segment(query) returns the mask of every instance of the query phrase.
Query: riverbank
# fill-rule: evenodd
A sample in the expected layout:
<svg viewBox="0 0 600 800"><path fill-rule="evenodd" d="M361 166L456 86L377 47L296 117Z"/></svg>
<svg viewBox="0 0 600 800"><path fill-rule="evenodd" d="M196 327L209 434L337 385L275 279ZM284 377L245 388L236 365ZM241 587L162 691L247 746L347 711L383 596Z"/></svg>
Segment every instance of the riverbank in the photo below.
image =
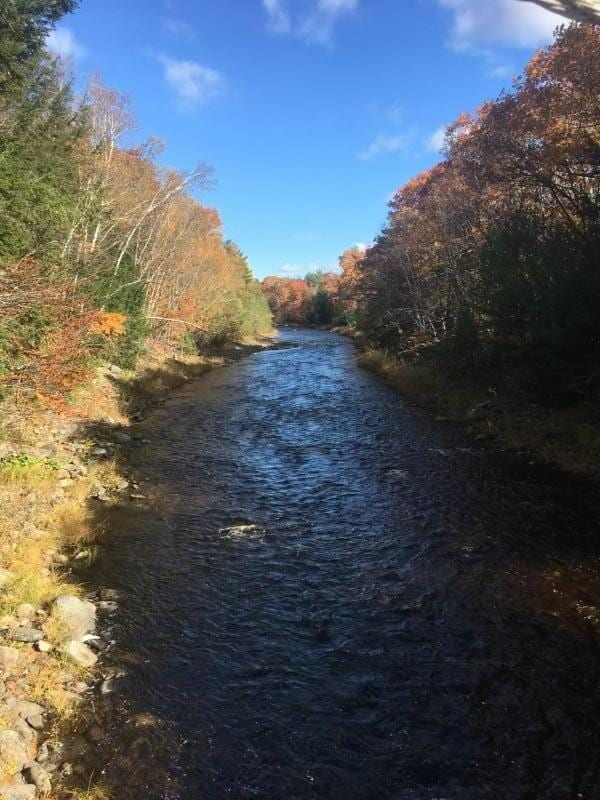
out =
<svg viewBox="0 0 600 800"><path fill-rule="evenodd" d="M82 570L93 576L93 564L107 529L102 521L110 506L144 502L143 488L124 477L128 451L142 453L149 443L135 431L135 424L169 391L202 374L274 345L268 340L216 348L200 356L184 356L152 342L138 370L128 373L111 364L98 370L90 381L76 389L61 406L45 404L43 396L12 395L2 406L2 440L0 444L0 672L0 799L5 800L30 800L38 795L101 800L111 795L98 766L103 764L108 743L116 750L106 720L112 714L108 700L123 670L110 659L110 626L119 610L119 596L109 587L91 585L81 579ZM128 744L140 748L140 728L148 739L149 720L129 721Z"/></svg>
<svg viewBox="0 0 600 800"><path fill-rule="evenodd" d="M435 413L441 423L462 425L477 441L484 442L495 448L576 474L597 480L600 476L600 430L596 408L590 403L582 403L562 409L541 406L520 392L498 392L494 387L464 380L452 380L431 366L414 360L404 360L377 349L371 348L358 336L358 362L360 366L379 375L392 387L411 400ZM350 336L356 340L357 333L350 331ZM336 331L348 335L346 330Z"/></svg>

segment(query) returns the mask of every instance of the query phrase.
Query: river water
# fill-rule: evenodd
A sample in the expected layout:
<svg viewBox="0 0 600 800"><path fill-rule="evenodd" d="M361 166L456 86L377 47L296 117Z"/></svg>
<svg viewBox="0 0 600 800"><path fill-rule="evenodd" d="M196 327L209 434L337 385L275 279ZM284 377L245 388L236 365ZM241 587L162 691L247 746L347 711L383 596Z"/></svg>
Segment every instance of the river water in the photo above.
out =
<svg viewBox="0 0 600 800"><path fill-rule="evenodd" d="M102 549L97 570L104 584L121 590L124 598L115 635L120 644L139 656L125 687L131 704L168 722L183 743L175 763L182 800L256 798L268 800L457 800L600 797L600 595L597 502L589 488L475 447L460 431L441 425L356 366L351 343L331 333L285 329L280 338L296 347L265 352L211 373L175 392L151 418L153 444L136 473L156 499L153 509L123 515Z"/></svg>

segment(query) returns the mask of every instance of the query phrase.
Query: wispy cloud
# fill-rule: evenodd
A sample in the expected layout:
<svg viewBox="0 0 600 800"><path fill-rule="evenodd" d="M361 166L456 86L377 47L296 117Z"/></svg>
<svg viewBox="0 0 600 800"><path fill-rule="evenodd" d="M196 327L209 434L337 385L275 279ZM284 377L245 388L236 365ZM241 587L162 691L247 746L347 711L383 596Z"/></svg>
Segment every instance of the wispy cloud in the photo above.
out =
<svg viewBox="0 0 600 800"><path fill-rule="evenodd" d="M282 3L282 0L262 0L263 6L267 14L268 20L268 27L271 32L279 34L285 34L291 32L291 21Z"/></svg>
<svg viewBox="0 0 600 800"><path fill-rule="evenodd" d="M442 125L433 132L427 139L426 145L429 152L436 153L440 153L444 145L446 133L446 126Z"/></svg>
<svg viewBox="0 0 600 800"><path fill-rule="evenodd" d="M262 4L267 14L267 23L270 31L277 34L290 34L310 44L330 45L332 41L337 23L342 18L356 11L359 5L359 0L312 0L307 8L306 2L299 3L298 0L262 0Z"/></svg>
<svg viewBox="0 0 600 800"><path fill-rule="evenodd" d="M87 53L86 49L82 46L71 31L66 28L58 28L51 31L46 40L46 44L49 50L61 58L71 58L76 60L84 57Z"/></svg>
<svg viewBox="0 0 600 800"><path fill-rule="evenodd" d="M218 71L200 64L194 61L176 60L162 54L157 57L163 67L164 79L174 93L180 107L190 109L206 104L223 94L226 88L226 83L224 78Z"/></svg>
<svg viewBox="0 0 600 800"><path fill-rule="evenodd" d="M336 272L340 270L337 261L326 264L314 262L304 264L300 263L291 262L283 264L276 274L286 277L298 278L302 278L308 273L321 271L324 272Z"/></svg>
<svg viewBox="0 0 600 800"><path fill-rule="evenodd" d="M191 25L184 20L173 17L168 17L163 20L163 26L168 32L177 37L190 41L195 38L195 32Z"/></svg>
<svg viewBox="0 0 600 800"><path fill-rule="evenodd" d="M452 13L452 24L450 36L450 45L456 50L463 51L500 45L521 48L531 48L550 41L555 27L565 21L561 17L537 5L516 0L488 0L484 3L479 0L438 0L438 4Z"/></svg>
<svg viewBox="0 0 600 800"><path fill-rule="evenodd" d="M409 131L390 135L386 134L379 134L364 150L359 153L359 158L365 161L369 161L381 156L405 151L411 144L415 137L415 131Z"/></svg>

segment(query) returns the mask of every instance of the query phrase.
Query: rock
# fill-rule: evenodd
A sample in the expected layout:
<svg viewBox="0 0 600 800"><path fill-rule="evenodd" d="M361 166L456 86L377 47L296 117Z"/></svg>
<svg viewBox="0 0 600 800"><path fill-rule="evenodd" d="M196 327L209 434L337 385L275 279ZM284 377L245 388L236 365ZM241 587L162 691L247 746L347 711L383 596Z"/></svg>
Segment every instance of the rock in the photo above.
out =
<svg viewBox="0 0 600 800"><path fill-rule="evenodd" d="M67 635L75 639L81 639L85 634L95 630L96 622L96 611L95 607L92 603L81 600L73 595L64 594L58 597L53 604L53 612L61 626Z"/></svg>
<svg viewBox="0 0 600 800"><path fill-rule="evenodd" d="M115 442L122 445L127 445L131 443L132 437L128 434L122 431L116 431L112 433L112 437Z"/></svg>
<svg viewBox="0 0 600 800"><path fill-rule="evenodd" d="M15 730L4 730L0 732L0 766L4 772L11 775L15 775L21 772L25 764L29 759L25 744L21 736Z"/></svg>
<svg viewBox="0 0 600 800"><path fill-rule="evenodd" d="M480 420L492 414L498 414L502 412L502 404L497 400L490 400L480 403L471 408L467 415L469 420Z"/></svg>
<svg viewBox="0 0 600 800"><path fill-rule="evenodd" d="M67 564L69 560L68 558L69 557L64 554L55 554L52 558L52 562L55 564L59 565L63 565Z"/></svg>
<svg viewBox="0 0 600 800"><path fill-rule="evenodd" d="M90 740L94 743L98 743L104 738L105 734L104 730L95 724L89 728L87 735Z"/></svg>
<svg viewBox="0 0 600 800"><path fill-rule="evenodd" d="M114 678L110 677L102 682L100 686L100 693L103 695L108 695L113 694L117 691L118 687L118 682Z"/></svg>
<svg viewBox="0 0 600 800"><path fill-rule="evenodd" d="M25 700L19 700L15 698L9 698L6 702L7 707L23 719L27 719L32 716L41 715L45 713L45 709L39 704Z"/></svg>
<svg viewBox="0 0 600 800"><path fill-rule="evenodd" d="M53 649L53 645L45 640L39 640L36 644L36 648L39 652L44 653L50 653Z"/></svg>
<svg viewBox="0 0 600 800"><path fill-rule="evenodd" d="M45 726L44 720L41 714L36 714L38 715L33 715L28 717L26 721L30 727L37 731L42 731Z"/></svg>
<svg viewBox="0 0 600 800"><path fill-rule="evenodd" d="M15 615L18 620L22 623L26 622L30 622L35 618L36 614L36 610L34 606L27 603L23 603L16 607Z"/></svg>
<svg viewBox="0 0 600 800"><path fill-rule="evenodd" d="M76 561L82 561L90 558L91 554L89 550L82 550L77 553L74 557L75 562Z"/></svg>
<svg viewBox="0 0 600 800"><path fill-rule="evenodd" d="M52 789L51 779L47 771L42 768L39 764L32 762L27 767L25 771L25 776L29 783L33 784L40 793L44 795L49 794Z"/></svg>
<svg viewBox="0 0 600 800"><path fill-rule="evenodd" d="M116 365L112 364L111 364L109 365L108 366L108 370L112 375L119 376L123 374L123 369Z"/></svg>
<svg viewBox="0 0 600 800"><path fill-rule="evenodd" d="M72 476L68 468L61 468L56 472L56 476L58 480L68 479Z"/></svg>
<svg viewBox="0 0 600 800"><path fill-rule="evenodd" d="M17 734L28 749L34 747L37 743L37 735L34 729L31 728L23 718L17 718L12 725L12 730Z"/></svg>
<svg viewBox="0 0 600 800"><path fill-rule="evenodd" d="M120 594L117 590L108 588L104 588L100 590L99 595L100 599L104 601L118 601L120 598Z"/></svg>
<svg viewBox="0 0 600 800"><path fill-rule="evenodd" d="M63 756L64 748L64 743L50 739L42 743L38 750L36 757L36 761L48 770L56 769Z"/></svg>
<svg viewBox="0 0 600 800"><path fill-rule="evenodd" d="M108 600L103 600L98 603L98 607L100 610L112 613L116 612L118 609L118 605L116 602Z"/></svg>
<svg viewBox="0 0 600 800"><path fill-rule="evenodd" d="M72 485L75 482L70 477L59 480L58 483L59 487L64 489Z"/></svg>
<svg viewBox="0 0 600 800"><path fill-rule="evenodd" d="M28 627L21 627L11 632L11 638L15 641L25 643L36 643L43 639L43 632L37 629Z"/></svg>
<svg viewBox="0 0 600 800"><path fill-rule="evenodd" d="M96 664L98 657L87 645L79 641L71 640L64 644L63 651L73 662L85 668L91 668Z"/></svg>
<svg viewBox="0 0 600 800"><path fill-rule="evenodd" d="M0 646L0 670L10 672L16 668L20 659L20 651L10 647Z"/></svg>
<svg viewBox="0 0 600 800"><path fill-rule="evenodd" d="M36 787L31 784L26 784L22 782L14 783L0 787L0 800L34 800L36 796Z"/></svg>
<svg viewBox="0 0 600 800"><path fill-rule="evenodd" d="M94 456L100 458L104 458L108 457L108 451L106 448L100 447L95 447L90 451L92 456Z"/></svg>

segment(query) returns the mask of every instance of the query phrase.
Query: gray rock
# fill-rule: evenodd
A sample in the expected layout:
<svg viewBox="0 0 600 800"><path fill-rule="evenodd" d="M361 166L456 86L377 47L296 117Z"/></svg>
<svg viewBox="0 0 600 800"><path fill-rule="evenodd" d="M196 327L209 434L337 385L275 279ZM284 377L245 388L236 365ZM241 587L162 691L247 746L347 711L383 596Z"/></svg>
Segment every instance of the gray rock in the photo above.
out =
<svg viewBox="0 0 600 800"><path fill-rule="evenodd" d="M10 672L16 668L20 659L20 652L14 648L0 646L0 670Z"/></svg>
<svg viewBox="0 0 600 800"><path fill-rule="evenodd" d="M42 768L39 764L32 762L27 767L24 774L29 783L33 784L41 794L45 795L51 793L52 787L50 776L47 771Z"/></svg>
<svg viewBox="0 0 600 800"><path fill-rule="evenodd" d="M95 607L92 603L81 600L73 595L69 595L65 594L60 596L54 601L53 608L53 612L60 624L66 635L76 639L81 639L85 634L95 630L96 622L96 611Z"/></svg>
<svg viewBox="0 0 600 800"><path fill-rule="evenodd" d="M0 732L0 765L3 771L8 774L15 775L21 772L25 764L29 760L26 746L21 736L15 730L5 730Z"/></svg>
<svg viewBox="0 0 600 800"><path fill-rule="evenodd" d="M6 702L7 707L11 709L16 714L24 719L27 719L31 716L39 715L45 713L43 706L33 702L25 700L19 700L15 698L8 698Z"/></svg>
<svg viewBox="0 0 600 800"><path fill-rule="evenodd" d="M41 641L43 638L43 633L38 629L27 627L22 627L16 629L11 632L11 638L15 641L23 643L33 643Z"/></svg>
<svg viewBox="0 0 600 800"><path fill-rule="evenodd" d="M109 372L114 375L119 376L123 374L123 369L116 365L112 364L111 363L108 367Z"/></svg>
<svg viewBox="0 0 600 800"><path fill-rule="evenodd" d="M118 609L118 605L115 601L107 600L103 600L98 603L98 608L103 611L111 613L115 613Z"/></svg>
<svg viewBox="0 0 600 800"><path fill-rule="evenodd" d="M112 433L112 439L117 443L123 445L127 445L131 443L132 437L128 434L123 431L116 431Z"/></svg>
<svg viewBox="0 0 600 800"><path fill-rule="evenodd" d="M24 719L18 718L12 725L12 729L21 739L27 748L33 748L37 743L37 734L27 723Z"/></svg>
<svg viewBox="0 0 600 800"><path fill-rule="evenodd" d="M44 717L40 714L28 716L26 721L30 727L37 731L42 731L45 726Z"/></svg>
<svg viewBox="0 0 600 800"><path fill-rule="evenodd" d="M34 800L36 796L36 787L31 784L26 784L22 782L17 782L0 787L0 800Z"/></svg>
<svg viewBox="0 0 600 800"><path fill-rule="evenodd" d="M70 640L63 645L63 652L75 663L85 668L92 668L96 663L99 657L85 644L76 640Z"/></svg>

